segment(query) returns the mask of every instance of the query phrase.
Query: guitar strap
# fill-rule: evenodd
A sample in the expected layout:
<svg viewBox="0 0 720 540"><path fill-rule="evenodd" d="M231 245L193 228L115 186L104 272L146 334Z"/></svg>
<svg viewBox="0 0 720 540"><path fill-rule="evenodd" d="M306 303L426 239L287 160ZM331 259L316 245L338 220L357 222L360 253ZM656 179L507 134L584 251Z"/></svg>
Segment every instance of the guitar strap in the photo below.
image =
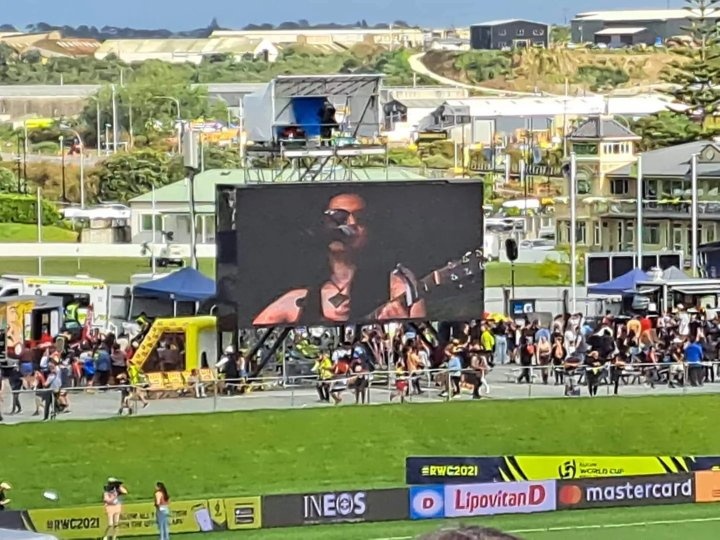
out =
<svg viewBox="0 0 720 540"><path fill-rule="evenodd" d="M398 264L393 272L394 274L402 279L405 286L405 303L408 308L414 305L419 299L419 294L416 283L415 283L409 270L400 264Z"/></svg>

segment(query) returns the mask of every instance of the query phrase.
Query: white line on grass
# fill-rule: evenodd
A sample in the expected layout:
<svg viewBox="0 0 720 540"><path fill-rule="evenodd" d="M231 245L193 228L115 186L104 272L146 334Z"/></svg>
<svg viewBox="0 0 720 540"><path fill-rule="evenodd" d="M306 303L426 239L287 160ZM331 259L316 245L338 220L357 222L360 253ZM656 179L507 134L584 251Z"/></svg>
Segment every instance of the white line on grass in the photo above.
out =
<svg viewBox="0 0 720 540"><path fill-rule="evenodd" d="M627 528L650 526L670 525L696 523L715 522L720 521L720 517L711 517L707 518L697 518L673 520L661 520L641 522L621 523L613 523L589 525L583 525L556 527L511 530L506 532L513 534L542 533L547 532L559 532L581 530ZM371 540L412 540L416 536L404 536L400 537L396 537L376 538Z"/></svg>
<svg viewBox="0 0 720 540"><path fill-rule="evenodd" d="M582 525L558 527L554 527L514 530L509 532L515 534L553 532L580 530L599 529L628 528L649 526L670 525L696 523L713 522L720 521L720 517L711 517L709 518L697 518L673 520L661 520L641 522L623 523L612 523L589 525Z"/></svg>

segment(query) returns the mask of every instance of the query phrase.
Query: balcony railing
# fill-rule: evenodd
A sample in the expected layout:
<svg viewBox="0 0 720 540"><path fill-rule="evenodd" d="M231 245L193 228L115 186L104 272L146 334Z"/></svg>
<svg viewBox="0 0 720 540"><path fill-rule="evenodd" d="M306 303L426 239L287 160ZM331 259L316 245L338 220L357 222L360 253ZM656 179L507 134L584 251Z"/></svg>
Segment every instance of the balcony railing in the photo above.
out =
<svg viewBox="0 0 720 540"><path fill-rule="evenodd" d="M645 200L643 203L643 214L649 217L655 215L659 217L664 215L682 217L690 217L691 213L691 205L690 201L664 200ZM637 211L637 201L629 200L620 201L616 200L597 200L597 198L589 198L579 203L590 205L594 213L611 215L615 214L619 216L631 214L634 215ZM720 220L720 201L704 201L698 203L698 215L706 215L715 214Z"/></svg>

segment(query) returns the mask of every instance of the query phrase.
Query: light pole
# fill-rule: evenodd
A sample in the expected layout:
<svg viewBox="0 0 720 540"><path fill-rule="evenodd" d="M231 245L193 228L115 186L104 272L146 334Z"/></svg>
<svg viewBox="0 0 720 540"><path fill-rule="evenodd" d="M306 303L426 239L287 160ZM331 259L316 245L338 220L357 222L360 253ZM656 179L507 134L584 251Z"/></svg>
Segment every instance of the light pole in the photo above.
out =
<svg viewBox="0 0 720 540"><path fill-rule="evenodd" d="M110 135L109 131L112 126L108 123L106 123L105 126L105 151L106 155L110 155Z"/></svg>
<svg viewBox="0 0 720 540"><path fill-rule="evenodd" d="M698 254L699 236L698 213L698 198L697 194L698 184L698 154L691 155L691 256L693 272L694 277L698 277L699 273L699 263Z"/></svg>
<svg viewBox="0 0 720 540"><path fill-rule="evenodd" d="M85 209L85 197L84 174L84 143L80 133L66 125L61 125L61 128L73 134L75 138L77 138L79 144L80 156L80 201L81 209Z"/></svg>
<svg viewBox="0 0 720 540"><path fill-rule="evenodd" d="M101 113L100 95L98 94L89 98L95 101L96 107L96 152L98 157L102 156L101 155L101 133L102 125L101 121L102 111Z"/></svg>
<svg viewBox="0 0 720 540"><path fill-rule="evenodd" d="M178 154L182 154L182 139L183 131L181 111L181 107L179 99L171 96L154 96L150 99L162 100L166 100L174 102L176 106L177 114L176 120L177 124L176 128L177 132Z"/></svg>
<svg viewBox="0 0 720 540"><path fill-rule="evenodd" d="M63 202L67 202L66 189L66 179L65 156L65 148L64 141L65 139L63 135L59 135L59 141L61 156L61 199Z"/></svg>
<svg viewBox="0 0 720 540"><path fill-rule="evenodd" d="M577 240L576 236L577 218L576 214L577 192L577 164L575 151L570 154L570 234L570 243L571 303L571 310L573 314L577 313L577 273L576 246Z"/></svg>

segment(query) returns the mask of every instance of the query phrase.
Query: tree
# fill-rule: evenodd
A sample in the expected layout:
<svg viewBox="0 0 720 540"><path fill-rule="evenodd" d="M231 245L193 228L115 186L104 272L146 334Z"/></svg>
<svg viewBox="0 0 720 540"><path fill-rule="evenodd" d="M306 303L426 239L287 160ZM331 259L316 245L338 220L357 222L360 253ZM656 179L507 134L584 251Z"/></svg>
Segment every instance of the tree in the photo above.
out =
<svg viewBox="0 0 720 540"><path fill-rule="evenodd" d="M204 148L204 162L206 170L217 169L235 169L240 167L240 160L239 149L236 147L222 147L215 145L211 145Z"/></svg>
<svg viewBox="0 0 720 540"><path fill-rule="evenodd" d="M677 49L684 59L672 62L666 80L675 87L669 92L677 101L687 107L685 114L697 120L704 128L706 119L711 117L718 111L720 101L720 41L716 19L720 8L720 0L685 0L687 10L691 15L692 24L687 30L694 42L694 46Z"/></svg>
<svg viewBox="0 0 720 540"><path fill-rule="evenodd" d="M716 23L717 13L720 9L720 0L684 0L692 25L686 29L693 43L685 47L674 49L682 57L672 62L664 74L664 80L672 86L666 93L675 100L676 106L672 111L665 111L646 117L635 123L634 130L642 137L641 146L644 150L674 145L701 139L713 135L714 127L708 122L720 109L720 37Z"/></svg>
<svg viewBox="0 0 720 540"><path fill-rule="evenodd" d="M97 178L98 190L98 198L102 201L118 201L123 202L150 191L154 187L158 188L182 179L183 175L182 167L166 153L150 149L144 149L132 152L115 154L100 164L94 174Z"/></svg>
<svg viewBox="0 0 720 540"><path fill-rule="evenodd" d="M700 139L703 134L702 128L696 121L681 113L670 111L663 111L656 114L641 118L632 125L632 131L642 138L639 144L639 150L644 151L685 143Z"/></svg>
<svg viewBox="0 0 720 540"><path fill-rule="evenodd" d="M0 192L5 193L10 193L17 192L18 182L16 175L11 171L5 168L0 168Z"/></svg>

